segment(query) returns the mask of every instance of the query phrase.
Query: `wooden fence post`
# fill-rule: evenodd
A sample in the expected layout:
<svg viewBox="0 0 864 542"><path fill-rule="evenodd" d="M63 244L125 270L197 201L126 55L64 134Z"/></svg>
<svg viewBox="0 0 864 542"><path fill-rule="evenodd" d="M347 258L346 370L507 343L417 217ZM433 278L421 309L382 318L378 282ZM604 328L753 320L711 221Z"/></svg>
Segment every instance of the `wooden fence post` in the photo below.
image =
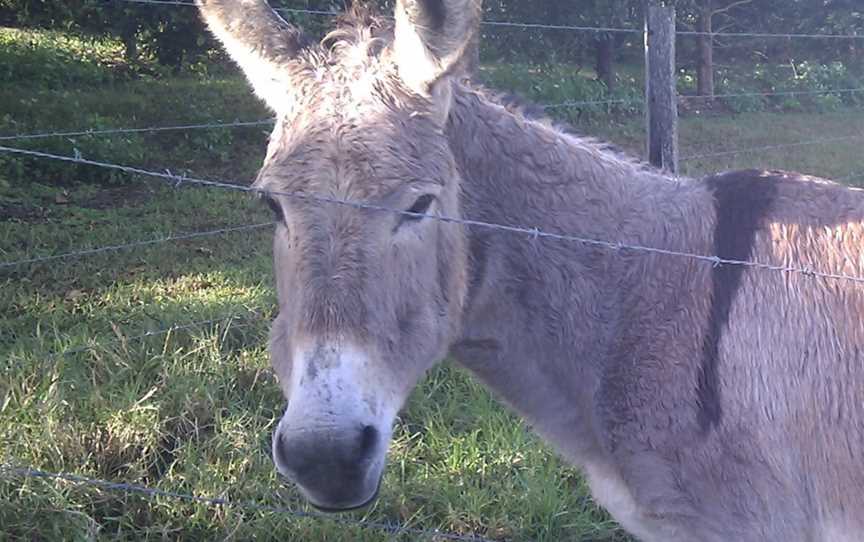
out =
<svg viewBox="0 0 864 542"><path fill-rule="evenodd" d="M653 165L673 173L678 172L678 115L676 82L675 23L675 11L673 7L649 6L646 19L645 37L646 71L646 109L648 142L647 149L649 162Z"/></svg>

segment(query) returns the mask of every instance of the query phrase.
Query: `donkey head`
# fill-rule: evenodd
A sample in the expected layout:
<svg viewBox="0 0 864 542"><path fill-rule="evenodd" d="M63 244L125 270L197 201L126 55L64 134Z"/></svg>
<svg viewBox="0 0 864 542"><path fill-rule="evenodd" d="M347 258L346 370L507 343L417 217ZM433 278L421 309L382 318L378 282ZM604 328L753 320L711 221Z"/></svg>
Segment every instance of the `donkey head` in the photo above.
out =
<svg viewBox="0 0 864 542"><path fill-rule="evenodd" d="M273 457L279 471L296 483L311 502L321 509L344 510L362 506L375 499L395 416L424 372L444 356L458 326L466 289L467 257L464 230L458 225L419 216L369 209L383 207L419 214L459 217L459 175L444 132L451 105L451 76L458 71L467 42L480 14L479 0L397 0L394 27L356 7L321 44L307 45L301 32L281 19L263 0L197 0L207 24L243 70L255 91L277 113L277 121L257 183L279 219L274 242L275 270L280 312L271 329L271 360L287 400L286 410L273 436ZM356 202L367 207L337 204L333 200Z"/></svg>

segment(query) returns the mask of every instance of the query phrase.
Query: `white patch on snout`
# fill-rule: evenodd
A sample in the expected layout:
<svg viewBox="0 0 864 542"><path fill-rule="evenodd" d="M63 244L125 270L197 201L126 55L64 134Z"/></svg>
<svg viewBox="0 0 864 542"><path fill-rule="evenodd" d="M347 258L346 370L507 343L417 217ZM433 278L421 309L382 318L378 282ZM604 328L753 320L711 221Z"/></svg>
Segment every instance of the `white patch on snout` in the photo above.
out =
<svg viewBox="0 0 864 542"><path fill-rule="evenodd" d="M368 352L349 343L338 343L316 344L301 344L295 348L288 394L289 402L278 429L286 436L298 432L310 432L350 430L367 425L375 427L388 442L392 430L392 424L402 400L393 384L393 375L388 372L381 361L376 359Z"/></svg>

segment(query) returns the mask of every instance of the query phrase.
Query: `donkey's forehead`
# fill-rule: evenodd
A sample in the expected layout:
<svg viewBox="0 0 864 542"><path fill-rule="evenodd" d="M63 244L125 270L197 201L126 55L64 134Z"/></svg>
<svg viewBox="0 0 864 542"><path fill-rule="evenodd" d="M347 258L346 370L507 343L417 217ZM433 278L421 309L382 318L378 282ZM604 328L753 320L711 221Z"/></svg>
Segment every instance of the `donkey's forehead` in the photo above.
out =
<svg viewBox="0 0 864 542"><path fill-rule="evenodd" d="M446 184L452 171L447 141L435 123L421 114L393 106L382 101L359 103L335 100L321 100L317 109L307 111L295 118L281 120L273 132L266 162L259 178L258 186L275 190L343 192L344 188L361 197L369 197L394 190L403 184L416 183Z"/></svg>

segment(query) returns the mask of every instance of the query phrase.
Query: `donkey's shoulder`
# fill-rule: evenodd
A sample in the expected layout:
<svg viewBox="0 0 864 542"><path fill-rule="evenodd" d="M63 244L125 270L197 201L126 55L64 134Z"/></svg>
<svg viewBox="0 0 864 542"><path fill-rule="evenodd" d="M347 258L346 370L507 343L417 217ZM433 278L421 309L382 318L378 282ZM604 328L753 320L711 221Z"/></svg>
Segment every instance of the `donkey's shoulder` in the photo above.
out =
<svg viewBox="0 0 864 542"><path fill-rule="evenodd" d="M710 189L715 190L750 192L765 190L774 187L779 193L792 192L802 192L811 191L815 193L836 191L856 194L860 197L864 197L864 191L855 187L851 187L829 179L783 170L743 169L741 170L731 170L707 176L701 179Z"/></svg>
<svg viewBox="0 0 864 542"><path fill-rule="evenodd" d="M864 221L864 190L826 179L788 171L749 169L729 171L706 177L700 180L714 196L719 209L751 209L757 207L766 214L780 220L796 217L805 221L819 223L843 218L858 222Z"/></svg>

